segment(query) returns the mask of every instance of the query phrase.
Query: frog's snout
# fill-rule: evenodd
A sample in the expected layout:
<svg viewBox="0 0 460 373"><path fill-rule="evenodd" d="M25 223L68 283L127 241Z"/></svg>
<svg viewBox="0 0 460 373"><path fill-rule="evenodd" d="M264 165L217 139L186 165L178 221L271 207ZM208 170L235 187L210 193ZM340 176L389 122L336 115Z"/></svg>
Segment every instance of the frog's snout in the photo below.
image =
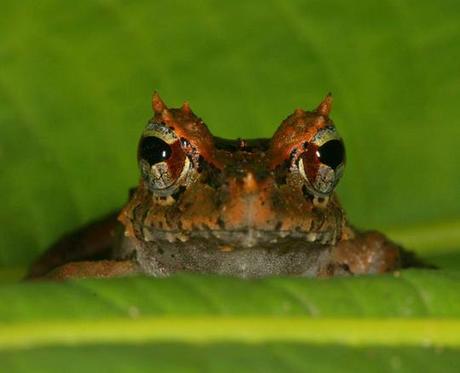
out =
<svg viewBox="0 0 460 373"><path fill-rule="evenodd" d="M225 228L228 230L243 230L248 232L248 243L253 242L251 230L272 230L273 226L272 222L275 217L270 200L270 187L265 180L257 180L253 172L249 171L241 178L230 180L228 185L230 198L225 201L221 207L220 215L225 222Z"/></svg>

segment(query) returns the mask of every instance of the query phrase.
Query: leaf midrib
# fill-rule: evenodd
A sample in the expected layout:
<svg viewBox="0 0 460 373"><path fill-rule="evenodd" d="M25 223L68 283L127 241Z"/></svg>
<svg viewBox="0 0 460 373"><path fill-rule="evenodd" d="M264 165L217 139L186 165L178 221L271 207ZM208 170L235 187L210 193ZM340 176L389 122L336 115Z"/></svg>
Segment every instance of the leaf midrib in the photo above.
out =
<svg viewBox="0 0 460 373"><path fill-rule="evenodd" d="M373 318L369 319L347 318L320 318L316 319L295 317L249 317L215 316L181 317L159 316L161 317L141 317L136 319L118 318L99 320L61 320L0 324L0 350L35 347L56 344L73 345L107 343L126 343L165 342L206 343L227 342L258 343L278 341L326 344L331 343L356 346L367 345L397 346L401 345L420 346L439 346L460 347L460 319L428 318L407 319L401 318Z"/></svg>

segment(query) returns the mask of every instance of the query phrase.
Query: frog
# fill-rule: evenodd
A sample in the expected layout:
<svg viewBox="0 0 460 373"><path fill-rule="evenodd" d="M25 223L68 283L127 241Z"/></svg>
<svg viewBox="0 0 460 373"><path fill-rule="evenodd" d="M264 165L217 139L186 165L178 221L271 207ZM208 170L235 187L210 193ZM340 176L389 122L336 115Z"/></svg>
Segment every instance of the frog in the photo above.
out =
<svg viewBox="0 0 460 373"><path fill-rule="evenodd" d="M213 135L203 120L194 113L187 101L177 108L169 108L156 91L152 99L153 115L142 132L137 149L137 162L140 172L139 185L131 191L129 200L120 210L63 237L31 265L27 278L60 280L73 278L125 276L139 274L157 277L164 277L183 272L213 274L243 278L261 278L271 276L294 276L314 278L381 274L398 270L407 265L410 253L378 231L360 231L349 223L335 190L344 172L346 157L344 142L331 118L332 95L328 94L314 110L298 108L283 120L271 138L229 140Z"/></svg>

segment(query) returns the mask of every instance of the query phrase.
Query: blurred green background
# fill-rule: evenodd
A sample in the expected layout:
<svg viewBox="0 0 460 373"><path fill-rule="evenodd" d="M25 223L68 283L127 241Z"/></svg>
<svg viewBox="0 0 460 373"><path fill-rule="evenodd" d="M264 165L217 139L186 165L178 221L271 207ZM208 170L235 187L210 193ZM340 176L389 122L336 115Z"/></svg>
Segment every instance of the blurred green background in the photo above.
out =
<svg viewBox="0 0 460 373"><path fill-rule="evenodd" d="M0 28L0 192L2 199L0 214L0 266L22 267L63 233L120 206L126 201L128 188L137 184L138 172L135 157L136 144L142 128L151 115L150 99L153 91L158 90L169 106L178 106L186 99L216 135L228 137L270 137L279 123L297 107L314 108L329 90L334 96L333 119L345 139L348 155L346 172L338 190L351 221L359 227L384 229L406 242L435 249L458 248L460 224L459 126L460 70L460 2L398 1L352 3L337 1L127 1L84 1L70 2L48 1L3 1Z"/></svg>

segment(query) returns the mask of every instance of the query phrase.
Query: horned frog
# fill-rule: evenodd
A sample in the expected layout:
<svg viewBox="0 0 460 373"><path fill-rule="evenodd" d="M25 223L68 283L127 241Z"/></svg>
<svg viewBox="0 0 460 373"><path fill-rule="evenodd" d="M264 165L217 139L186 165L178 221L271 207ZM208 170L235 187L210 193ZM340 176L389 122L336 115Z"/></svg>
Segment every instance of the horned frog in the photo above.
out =
<svg viewBox="0 0 460 373"><path fill-rule="evenodd" d="M313 112L297 109L283 121L271 139L229 140L213 136L202 120L194 114L187 102L180 108L168 108L156 92L152 100L154 115L145 128L139 142L137 157L141 175L138 187L132 191L129 201L120 211L64 237L32 265L28 276L58 279L77 277L106 277L142 273L157 277L165 276L178 272L214 273L249 278L282 275L321 277L383 273L397 269L404 264L405 251L378 232L361 232L350 226L334 191L345 167L345 147L330 117L332 98L329 94Z"/></svg>

